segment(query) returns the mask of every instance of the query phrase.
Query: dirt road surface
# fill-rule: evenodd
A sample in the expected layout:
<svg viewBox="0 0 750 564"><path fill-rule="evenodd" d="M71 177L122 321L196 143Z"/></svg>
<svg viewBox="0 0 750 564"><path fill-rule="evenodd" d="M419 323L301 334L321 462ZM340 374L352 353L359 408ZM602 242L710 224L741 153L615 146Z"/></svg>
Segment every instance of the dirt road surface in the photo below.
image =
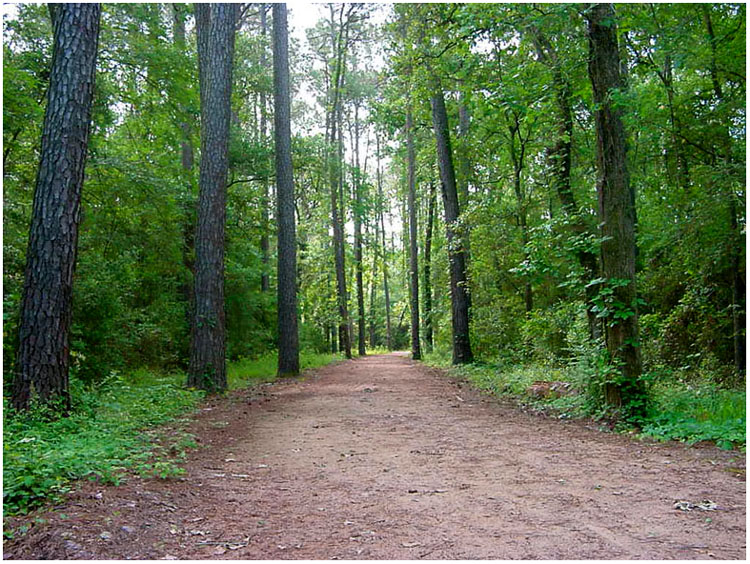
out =
<svg viewBox="0 0 750 564"><path fill-rule="evenodd" d="M87 483L62 506L39 516L45 519L22 538L5 543L4 557L31 559L705 559L745 559L745 456L708 447L692 448L674 444L654 444L595 430L590 422L567 422L528 413L484 396L397 353L337 363L295 381L285 381L206 402L192 425L203 446L190 454L183 479L163 480L132 478L118 488ZM718 509L683 511L673 507L681 500L697 504L710 499Z"/></svg>

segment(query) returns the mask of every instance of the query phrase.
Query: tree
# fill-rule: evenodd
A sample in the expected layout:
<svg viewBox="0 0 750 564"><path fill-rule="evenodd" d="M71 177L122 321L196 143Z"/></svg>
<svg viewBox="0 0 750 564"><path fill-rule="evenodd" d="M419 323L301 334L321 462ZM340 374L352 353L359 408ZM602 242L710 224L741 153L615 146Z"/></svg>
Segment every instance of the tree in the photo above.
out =
<svg viewBox="0 0 750 564"><path fill-rule="evenodd" d="M412 359L421 360L419 309L419 280L418 257L418 232L416 206L416 160L414 140L414 126L411 108L407 109L405 129L407 138L407 174L409 233L409 279L411 322L411 345Z"/></svg>
<svg viewBox="0 0 750 564"><path fill-rule="evenodd" d="M431 99L433 125L435 133L444 207L447 240L449 249L450 283L452 310L452 332L453 336L452 359L454 364L472 363L473 359L469 333L469 320L470 296L467 281L464 252L457 226L459 218L459 205L449 132L448 120L443 91L436 82Z"/></svg>
<svg viewBox="0 0 750 564"><path fill-rule="evenodd" d="M101 10L100 4L70 4L49 5L54 29L53 55L41 143L41 152L34 196L20 318L18 351L16 359L12 403L16 409L28 409L34 391L45 404L60 399L63 412L70 408L69 383L71 308L72 289L77 252L81 197L88 144Z"/></svg>
<svg viewBox="0 0 750 564"><path fill-rule="evenodd" d="M226 387L226 337L224 303L224 265L229 133L231 112L230 108L235 29L238 11L238 4L195 4L198 50L201 109L201 148L198 217L195 241L196 252L195 271L195 321L192 339L188 385L211 391L223 391Z"/></svg>
<svg viewBox="0 0 750 564"><path fill-rule="evenodd" d="M425 235L424 252L423 281L424 303L424 319L423 323L424 327L425 343L428 351L431 352L433 348L433 326L432 274L432 249L436 202L436 195L435 182L431 178L428 205L428 216Z"/></svg>
<svg viewBox="0 0 750 564"><path fill-rule="evenodd" d="M617 407L632 404L643 396L640 347L638 331L638 308L635 275L636 246L635 237L636 213L634 196L629 180L626 155L626 135L617 98L623 85L620 73L620 61L615 14L612 4L594 4L588 6L585 15L588 23L589 57L588 67L596 110L597 167L598 171L597 188L602 239L601 250L603 280L600 294L612 296L606 299L606 330L605 334L607 350L621 377L605 383L605 400L609 405Z"/></svg>
<svg viewBox="0 0 750 564"><path fill-rule="evenodd" d="M295 375L299 373L299 345L297 311L296 258L296 243L294 197L294 186L291 149L290 100L288 53L287 13L286 4L275 3L273 8L274 104L274 120L275 134L278 238L278 326L279 340L278 375Z"/></svg>

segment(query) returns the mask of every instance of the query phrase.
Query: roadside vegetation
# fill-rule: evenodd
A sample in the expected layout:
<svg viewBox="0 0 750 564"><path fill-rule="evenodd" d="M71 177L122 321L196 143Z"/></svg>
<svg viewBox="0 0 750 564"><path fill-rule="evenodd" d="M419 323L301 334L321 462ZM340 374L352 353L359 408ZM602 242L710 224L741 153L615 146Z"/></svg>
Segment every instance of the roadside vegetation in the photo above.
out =
<svg viewBox="0 0 750 564"><path fill-rule="evenodd" d="M738 449L744 452L746 447L746 391L716 382L716 375L694 371L680 374L651 372L644 375L643 379L647 386L649 399L643 417L619 419L613 429L657 440L674 440L692 444L708 441L723 449ZM449 350L427 354L424 361L428 365L446 370L450 376L467 381L481 391L499 398L508 399L559 418L590 418L607 423L614 421L614 414L602 401L601 386L594 383L604 381L606 364L597 362L595 358L582 358L570 363L538 362L517 363L501 359L469 365L452 366Z"/></svg>
<svg viewBox="0 0 750 564"><path fill-rule="evenodd" d="M3 421L3 503L5 516L27 512L49 501L56 501L73 487L72 482L78 479L91 479L115 485L133 474L164 479L179 476L184 472L180 465L189 449L197 446L193 436L185 430L192 412L204 397L203 391L184 387L185 375L178 371L161 373L140 368L126 374L112 373L109 378L95 384L86 385L74 378L72 384L74 403L69 417L56 418L51 410L38 407L20 415L4 404ZM241 359L228 365L229 389L238 389L276 380L276 353L267 353L256 359ZM300 365L304 371L333 362L336 355L302 352Z"/></svg>

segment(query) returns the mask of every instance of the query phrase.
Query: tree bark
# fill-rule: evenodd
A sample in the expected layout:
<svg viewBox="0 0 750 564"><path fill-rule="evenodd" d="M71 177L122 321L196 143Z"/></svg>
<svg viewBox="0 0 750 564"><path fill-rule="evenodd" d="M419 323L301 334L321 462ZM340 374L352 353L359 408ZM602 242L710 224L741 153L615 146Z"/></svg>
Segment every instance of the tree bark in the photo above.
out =
<svg viewBox="0 0 750 564"><path fill-rule="evenodd" d="M287 4L275 3L273 9L274 108L275 156L278 239L278 280L277 287L279 349L278 358L278 376L296 375L300 372L296 273L296 236L291 139L291 116L288 55Z"/></svg>
<svg viewBox="0 0 750 564"><path fill-rule="evenodd" d="M420 331L419 292L418 243L418 232L416 206L416 158L414 142L414 128L411 108L408 107L406 117L407 155L408 214L409 224L409 264L410 316L411 346L412 358L416 360L421 360Z"/></svg>
<svg viewBox="0 0 750 564"><path fill-rule="evenodd" d="M198 45L201 116L201 149L198 215L196 235L195 291L196 309L188 381L188 385L214 392L227 389L225 357L226 341L224 299L224 262L229 133L231 114L230 107L235 30L238 8L237 4L195 4Z"/></svg>
<svg viewBox="0 0 750 564"><path fill-rule="evenodd" d="M44 403L61 402L56 407L65 413L70 409L69 381L71 308L73 279L76 261L81 197L89 136L101 8L100 4L58 4L51 11L54 26L53 55L41 143L40 160L34 194L19 326L19 340L11 402L16 409L27 409L34 394Z"/></svg>
<svg viewBox="0 0 750 564"><path fill-rule="evenodd" d="M635 275L636 245L635 235L636 215L633 193L630 186L626 158L626 136L619 109L612 100L612 94L623 87L620 74L620 64L614 8L611 4L589 4L587 9L589 52L588 70L593 89L597 144L597 188L602 239L601 250L603 276L613 292L611 310L606 320L606 343L611 360L620 373L620 377L604 384L605 402L614 407L631 405L645 394L641 380L641 362L638 323L638 311ZM625 318L614 318L615 313L630 315Z"/></svg>
<svg viewBox="0 0 750 564"><path fill-rule="evenodd" d="M438 85L433 94L431 100L433 124L435 132L444 206L449 259L452 313L453 353L453 364L471 363L473 358L470 342L469 323L470 296L467 281L464 254L460 236L456 229L459 213L459 207L447 116L443 92Z"/></svg>
<svg viewBox="0 0 750 564"><path fill-rule="evenodd" d="M332 88L333 88L330 124L330 132L331 150L329 150L329 165L331 200L331 210L333 229L334 256L336 273L339 320L339 349L344 352L346 358L352 358L349 328L348 297L346 278L343 219L339 215L344 211L339 200L340 196L342 154L341 131L341 89L343 82L345 49L348 39L344 38L343 20L338 32L333 34L332 38L335 57ZM331 3L331 26L335 25L334 20L334 7ZM340 20L343 16L344 5L342 3Z"/></svg>
<svg viewBox="0 0 750 564"><path fill-rule="evenodd" d="M384 212L382 208L385 202L383 193L380 155L380 138L378 134L376 137L376 156L377 160L376 179L378 198L380 204L379 217L381 227L382 243L382 255L383 277L385 306L386 322L386 346L388 350L392 350L392 337L391 306L388 276L388 257L386 236L384 218Z"/></svg>
<svg viewBox="0 0 750 564"><path fill-rule="evenodd" d="M362 228L362 210L363 204L362 197L359 146L360 131L359 126L359 103L356 102L354 108L354 155L355 159L354 176L355 205L354 216L354 244L355 276L358 312L358 354L362 356L366 355L365 340L366 329L363 281L363 275Z"/></svg>
<svg viewBox="0 0 750 564"><path fill-rule="evenodd" d="M431 256L434 222L436 203L436 190L434 181L430 180L430 191L428 205L428 216L425 236L424 257L424 275L423 282L424 304L423 321L426 347L428 352L432 351L434 345L433 340L432 283L431 276Z"/></svg>

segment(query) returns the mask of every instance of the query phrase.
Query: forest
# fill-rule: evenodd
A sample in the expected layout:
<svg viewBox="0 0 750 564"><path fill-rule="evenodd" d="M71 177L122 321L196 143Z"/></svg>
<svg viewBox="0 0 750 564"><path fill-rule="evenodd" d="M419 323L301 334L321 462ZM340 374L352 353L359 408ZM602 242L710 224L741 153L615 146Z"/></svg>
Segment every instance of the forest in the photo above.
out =
<svg viewBox="0 0 750 564"><path fill-rule="evenodd" d="M709 441L728 450L745 448L746 158L746 9L744 4L289 4L266 4L28 4L6 6L3 18L3 337L4 505L6 514L23 513L69 490L70 481L86 476L118 484L125 470L163 478L175 477L195 440L187 432L157 440L144 430L181 418L207 398L337 361L408 350L411 358L471 382L471 386L560 418L591 418L613 429L662 440Z"/></svg>

